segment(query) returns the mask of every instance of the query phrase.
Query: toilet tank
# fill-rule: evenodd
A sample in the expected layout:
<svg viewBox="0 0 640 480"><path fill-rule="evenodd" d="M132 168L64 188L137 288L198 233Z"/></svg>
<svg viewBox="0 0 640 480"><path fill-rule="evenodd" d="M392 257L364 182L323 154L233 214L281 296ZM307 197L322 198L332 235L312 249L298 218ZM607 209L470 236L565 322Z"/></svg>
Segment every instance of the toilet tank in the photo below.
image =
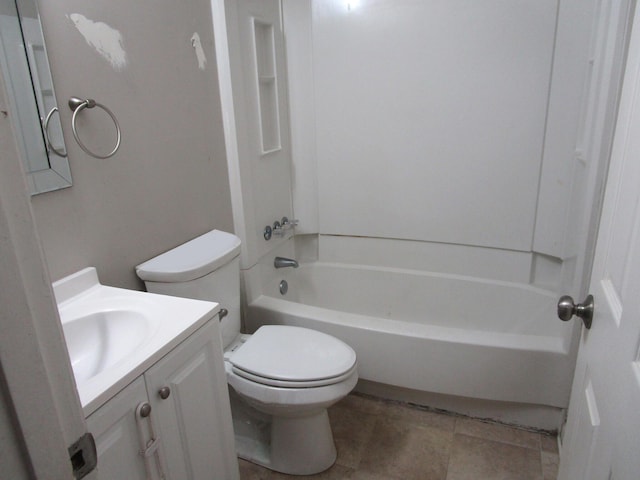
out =
<svg viewBox="0 0 640 480"><path fill-rule="evenodd" d="M190 241L136 266L136 273L144 282L148 292L216 302L230 313L221 320L221 331L223 343L225 347L240 333L240 290L239 265L240 239L235 235L217 230L213 230Z"/></svg>

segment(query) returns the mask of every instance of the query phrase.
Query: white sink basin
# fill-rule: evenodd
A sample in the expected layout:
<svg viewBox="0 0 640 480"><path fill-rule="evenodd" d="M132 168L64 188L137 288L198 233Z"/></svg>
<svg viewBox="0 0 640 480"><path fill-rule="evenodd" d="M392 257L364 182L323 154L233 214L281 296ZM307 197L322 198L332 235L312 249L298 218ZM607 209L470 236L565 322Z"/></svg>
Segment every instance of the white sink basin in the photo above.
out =
<svg viewBox="0 0 640 480"><path fill-rule="evenodd" d="M54 282L53 286L69 355L84 412L87 416L141 374L158 360L217 314L219 310L218 304L214 303L110 287L100 284L95 269L91 267Z"/></svg>
<svg viewBox="0 0 640 480"><path fill-rule="evenodd" d="M62 325L74 374L77 382L83 382L110 367L130 355L149 338L154 322L137 312L122 310L112 310L95 312L68 320Z"/></svg>

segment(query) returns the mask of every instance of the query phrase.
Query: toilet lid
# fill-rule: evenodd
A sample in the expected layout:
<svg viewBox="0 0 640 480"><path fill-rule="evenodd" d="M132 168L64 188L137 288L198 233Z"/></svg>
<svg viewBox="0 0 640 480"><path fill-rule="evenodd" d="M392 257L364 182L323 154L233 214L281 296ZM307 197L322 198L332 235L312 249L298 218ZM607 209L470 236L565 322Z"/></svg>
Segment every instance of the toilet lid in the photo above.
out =
<svg viewBox="0 0 640 480"><path fill-rule="evenodd" d="M239 238L232 234L217 230L213 230L136 266L136 272L139 278L145 281L164 282L186 282L202 277L216 270L226 264L239 255L241 242Z"/></svg>
<svg viewBox="0 0 640 480"><path fill-rule="evenodd" d="M236 373L249 379L270 385L269 379L275 380L275 385L290 386L296 382L312 383L316 385L332 383L323 381L351 374L356 365L356 355L352 348L343 342L329 335L313 330L299 327L275 325L261 326L229 359Z"/></svg>

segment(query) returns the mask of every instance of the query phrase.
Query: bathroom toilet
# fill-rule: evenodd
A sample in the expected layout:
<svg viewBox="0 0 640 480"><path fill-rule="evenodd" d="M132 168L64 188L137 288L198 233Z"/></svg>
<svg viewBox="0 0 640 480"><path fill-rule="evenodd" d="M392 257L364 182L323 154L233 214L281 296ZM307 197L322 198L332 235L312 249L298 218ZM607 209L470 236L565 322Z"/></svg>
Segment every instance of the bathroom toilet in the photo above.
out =
<svg viewBox="0 0 640 480"><path fill-rule="evenodd" d="M143 280L149 292L218 302L229 313L220 316L225 366L232 410L237 453L239 457L283 473L302 475L318 473L328 468L335 462L336 452L328 417L327 408L346 396L355 386L358 378L355 351L342 341L321 332L299 327L276 325L261 326L253 335L240 335L240 272L239 263L240 239L229 233L213 230L136 267L136 273Z"/></svg>

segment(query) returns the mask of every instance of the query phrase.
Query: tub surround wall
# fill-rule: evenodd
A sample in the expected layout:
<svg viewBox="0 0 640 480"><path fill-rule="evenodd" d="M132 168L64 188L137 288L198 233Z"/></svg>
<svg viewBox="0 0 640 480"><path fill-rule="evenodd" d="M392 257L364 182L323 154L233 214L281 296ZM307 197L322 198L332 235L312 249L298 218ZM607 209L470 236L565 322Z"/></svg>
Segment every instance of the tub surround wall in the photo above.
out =
<svg viewBox="0 0 640 480"><path fill-rule="evenodd" d="M300 222L294 240L271 241L243 270L247 330L252 333L260 324L281 323L317 328L343 339L357 350L363 379L375 385L377 394L446 407L456 403L464 414L466 399L511 404L506 410L524 414L522 423L551 429L559 427L568 399L580 324L560 324L553 312L558 293L577 294L588 264L587 232L594 228L591 210L598 190L596 177L605 156L583 136L606 137L606 129L594 125L595 96L614 103L615 97L596 81L609 60L600 54L592 32L602 30L607 6L594 0L438 1L384 0L352 2L333 0L283 0L291 123L293 209ZM273 270L273 256L297 257L302 268ZM493 418L502 407L483 406L479 409ZM278 290L281 280L289 282L289 293L283 298ZM507 305L512 293L530 296ZM245 227L257 233L262 225L248 223Z"/></svg>
<svg viewBox="0 0 640 480"><path fill-rule="evenodd" d="M592 201L578 197L589 189L574 189L574 179L584 175L587 167L577 151L589 69L590 41L595 3L571 0L473 2L466 0L427 2L400 1L346 2L331 0L283 1L288 56L288 74L291 82L312 79L302 87L290 89L294 170L294 211L301 221L299 233L409 240L429 244L424 249L489 259L509 276L516 269L523 282L572 290L573 259L581 248L572 240L566 217L579 214L570 209ZM437 258L428 270L439 269ZM309 180L317 175L317 186Z"/></svg>
<svg viewBox="0 0 640 480"><path fill-rule="evenodd" d="M319 240L319 255L327 262L368 265L436 272L523 283L529 283L532 258L531 252L503 251L496 249L451 244L388 239L321 235Z"/></svg>
<svg viewBox="0 0 640 480"><path fill-rule="evenodd" d="M295 168L292 169L292 193L295 215L300 221L296 234L311 234L319 232L318 189L316 130L314 61L312 56L314 38L312 25L311 0L282 0L283 20L286 32L287 60L287 73L290 99L307 99L303 101L289 101L290 115L291 151Z"/></svg>
<svg viewBox="0 0 640 480"><path fill-rule="evenodd" d="M89 265L95 265L106 285L142 289L132 266L214 228L231 231L233 227L209 0L198 0L184 4L164 0L149 2L63 0L59 2L38 2L73 176L73 187L32 198L33 209L52 278L57 279ZM73 139L70 126L71 112L65 104L70 96L90 97L108 106L117 117L122 129L122 146L115 156L105 161L87 156ZM108 151L114 141L113 124L97 110L81 112L86 121L81 124L83 140L95 150ZM120 36L116 42L100 38L100 33L107 30ZM81 32L73 21L83 18L90 31ZM197 52L192 43L193 34L198 34L202 49ZM115 51L121 55L115 65L109 55ZM99 127L94 132L91 122Z"/></svg>
<svg viewBox="0 0 640 480"><path fill-rule="evenodd" d="M320 227L322 233L422 240L530 251L536 212L538 182L544 137L547 100L553 53L557 0L537 2L492 0L480 2L463 0L422 3L410 1L365 2L349 11L342 2L323 0L313 2L314 65L317 130Z"/></svg>
<svg viewBox="0 0 640 480"><path fill-rule="evenodd" d="M586 168L574 155L588 70L589 38L592 26L592 2L546 0L542 2L489 0L481 5L467 0L429 2L387 1L351 3L333 0L283 0L282 5L287 58L286 73L289 118L282 116L281 129L291 131L291 188L294 216L300 220L295 235L318 236L318 248L331 244L340 261L361 263L364 255L381 262L402 260L398 267L526 283L559 292L575 294L576 257L581 251L563 229L554 228L566 218L570 196L576 204L591 204L578 198L589 189L573 189L572 179ZM249 120L259 115L248 104L254 93L249 73L254 63L250 52L240 50L233 2L227 2L230 57L229 91L233 91L238 154L234 206L239 235L243 238L242 269L246 270L272 255L287 236L264 241L261 231L286 209L289 176L281 174L270 158L255 157L252 147L259 139Z"/></svg>
<svg viewBox="0 0 640 480"><path fill-rule="evenodd" d="M267 242L263 235L265 226L271 226L284 217L294 219L291 198L292 172L290 130L284 39L279 0L212 0L217 51L219 59L220 82L222 94L231 187L233 192L233 213L238 235L242 238L241 268L250 268L293 233L290 229L282 236L275 235Z"/></svg>

